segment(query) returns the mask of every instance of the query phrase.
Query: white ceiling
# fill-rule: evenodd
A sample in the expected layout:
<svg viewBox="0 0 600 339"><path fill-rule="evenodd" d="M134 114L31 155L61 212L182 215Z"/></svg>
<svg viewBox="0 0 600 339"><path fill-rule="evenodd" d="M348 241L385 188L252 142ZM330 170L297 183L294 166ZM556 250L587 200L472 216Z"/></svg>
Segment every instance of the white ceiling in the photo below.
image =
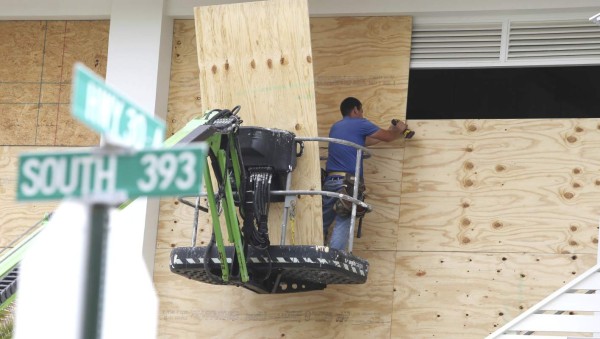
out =
<svg viewBox="0 0 600 339"><path fill-rule="evenodd" d="M339 15L412 15L417 17L422 16L456 16L466 15L470 16L494 12L513 13L560 12L566 10L588 10L591 16L600 10L600 2L596 0L467 0L458 1L436 0L309 0L309 15L316 16ZM0 0L0 20L15 19L106 19L110 17L112 0ZM165 0L166 4L166 13L176 18L193 18L193 7L220 4L243 2L239 0ZM162 0L144 0L148 1L164 1Z"/></svg>

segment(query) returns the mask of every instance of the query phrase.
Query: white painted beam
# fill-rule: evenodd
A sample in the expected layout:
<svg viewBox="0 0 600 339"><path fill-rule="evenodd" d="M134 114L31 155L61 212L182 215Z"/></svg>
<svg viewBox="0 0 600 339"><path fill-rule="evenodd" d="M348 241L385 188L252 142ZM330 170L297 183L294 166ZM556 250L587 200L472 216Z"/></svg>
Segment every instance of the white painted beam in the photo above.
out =
<svg viewBox="0 0 600 339"><path fill-rule="evenodd" d="M87 19L109 19L111 10L111 0L0 0L0 20L42 20L63 19L61 20L76 19L82 20Z"/></svg>
<svg viewBox="0 0 600 339"><path fill-rule="evenodd" d="M165 0L129 0L127 1L114 1L111 8L108 54L106 81L124 95L152 115L165 119L167 110L168 93L173 31L173 19L166 16L164 12ZM129 213L134 210L131 227L135 228L137 236L132 239L132 246L136 246L143 255L146 264L151 277L153 273L159 206L159 198L140 198L127 207Z"/></svg>
<svg viewBox="0 0 600 339"><path fill-rule="evenodd" d="M359 0L309 0L309 14L315 16L338 15L396 15L400 14L417 16L424 13L434 13L439 14L499 11L508 11L512 12L519 11L560 10L567 8L585 8L600 9L597 0L573 0L569 1L559 0L530 0L526 1L516 0L497 0L491 1L469 0L458 1L436 0L373 0L369 1ZM180 18L192 18L193 14L191 11L192 7L252 1L254 0L168 0L167 5L167 13L172 16Z"/></svg>
<svg viewBox="0 0 600 339"><path fill-rule="evenodd" d="M592 12L590 16L600 11L598 0L530 0L526 1L518 0L493 0L489 1L471 0L456 1L438 0L373 0L369 1L359 0L309 0L309 14L316 16L339 15L396 15L400 14L418 16L422 14L444 15L453 13L462 15L469 13L501 11L508 12L528 11L532 12L548 10L561 11L567 8L589 8ZM0 20L65 19L105 19L110 17L113 0L2 0L0 15ZM193 7L251 1L255 0L166 0L166 15L177 18L193 18ZM130 3L125 0L119 0L118 3Z"/></svg>

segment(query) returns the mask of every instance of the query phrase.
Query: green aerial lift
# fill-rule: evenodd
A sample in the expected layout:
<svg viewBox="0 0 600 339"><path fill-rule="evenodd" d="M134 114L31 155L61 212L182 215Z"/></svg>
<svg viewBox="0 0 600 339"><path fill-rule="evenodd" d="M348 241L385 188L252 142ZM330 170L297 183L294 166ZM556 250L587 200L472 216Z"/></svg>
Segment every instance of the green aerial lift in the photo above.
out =
<svg viewBox="0 0 600 339"><path fill-rule="evenodd" d="M324 289L329 284L358 284L366 282L369 268L368 261L352 255L350 246L348 252L319 245L285 245L286 225L297 195L327 195L350 201L353 205L350 245L352 241L357 205L370 210L370 206L357 199L357 186L353 197L343 194L324 191L290 191L291 173L296 166L297 158L302 156L305 141L322 141L337 142L357 148L359 164L365 148L346 141L328 138L298 138L290 131L258 127L242 127L238 106L231 110L211 110L199 119L192 120L173 141L179 144L204 141L209 144L209 153L204 175L208 207L200 206L198 196L195 203L181 199L186 204L196 209L191 246L174 248L171 253L170 271L192 279L209 284L242 286L258 293L289 293ZM285 203L282 228L281 245L270 245L268 219L269 205L274 202ZM210 213L212 221L212 236L207 246L196 246L197 216L200 211ZM226 246L219 221L221 210L225 217L228 240L234 245ZM211 180L208 162L212 168L217 182ZM238 214L244 222L239 223Z"/></svg>

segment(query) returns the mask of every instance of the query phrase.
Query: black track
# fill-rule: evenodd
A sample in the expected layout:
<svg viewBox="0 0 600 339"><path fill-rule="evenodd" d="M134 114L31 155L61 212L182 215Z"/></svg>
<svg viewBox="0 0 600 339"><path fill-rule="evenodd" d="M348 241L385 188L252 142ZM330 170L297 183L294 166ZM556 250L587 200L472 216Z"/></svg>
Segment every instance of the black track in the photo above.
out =
<svg viewBox="0 0 600 339"><path fill-rule="evenodd" d="M361 284L366 282L369 268L368 261L357 257L347 252L333 249L323 246L282 246L271 246L263 251L249 247L246 258L250 281L242 283L237 275L230 278L228 282L223 281L221 277L221 268L216 246L206 247L182 247L173 249L171 253L170 266L172 272L194 280L210 284L242 286L257 293L290 293L324 289L329 284ZM231 269L234 256L234 249L231 245L226 247L227 260Z"/></svg>

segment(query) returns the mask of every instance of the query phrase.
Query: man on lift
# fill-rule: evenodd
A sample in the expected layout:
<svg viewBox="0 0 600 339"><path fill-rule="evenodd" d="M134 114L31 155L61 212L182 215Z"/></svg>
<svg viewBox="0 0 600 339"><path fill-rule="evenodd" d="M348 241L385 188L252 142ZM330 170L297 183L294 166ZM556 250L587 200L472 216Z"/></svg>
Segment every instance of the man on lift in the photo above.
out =
<svg viewBox="0 0 600 339"><path fill-rule="evenodd" d="M363 146L370 146L382 142L390 142L404 136L408 138L413 135L407 136L405 132L409 130L404 122L395 120L386 130L381 128L365 118L361 102L353 97L348 97L341 102L340 109L342 116L341 120L331 126L329 137L348 141ZM347 174L354 176L357 158L356 149L352 147L336 143L330 143L328 149L328 157L326 165L326 176L323 189L327 191L340 192L348 183L344 183ZM339 198L324 196L322 205L323 211L323 228L325 244L327 238L329 227L335 219L335 224L329 245L332 249L346 250L349 238L351 216L348 211L343 209L340 203L336 204ZM359 187L363 186L363 168L361 159L359 179Z"/></svg>

